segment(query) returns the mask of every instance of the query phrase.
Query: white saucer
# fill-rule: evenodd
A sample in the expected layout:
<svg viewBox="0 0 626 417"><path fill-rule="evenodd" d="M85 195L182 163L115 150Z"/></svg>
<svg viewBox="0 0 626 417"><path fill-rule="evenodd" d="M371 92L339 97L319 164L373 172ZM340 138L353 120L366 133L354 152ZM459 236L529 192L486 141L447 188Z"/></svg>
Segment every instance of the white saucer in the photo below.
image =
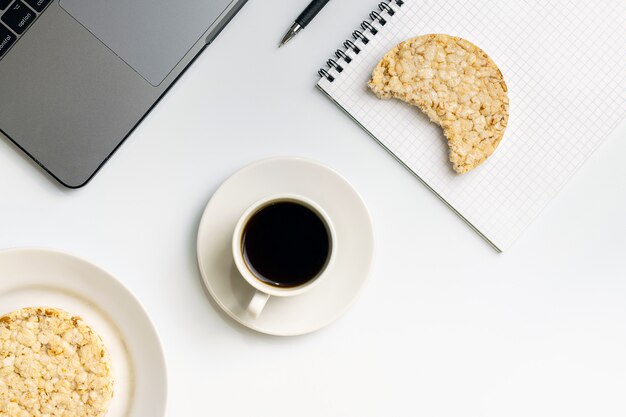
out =
<svg viewBox="0 0 626 417"><path fill-rule="evenodd" d="M160 340L150 319L138 300L118 281L111 275L87 261L59 252L41 249L13 249L0 252L0 316L15 310L27 307L43 306L59 308L80 316L100 334L111 356L115 393L106 417L163 417L166 411L167 389L166 365Z"/></svg>
<svg viewBox="0 0 626 417"><path fill-rule="evenodd" d="M242 169L227 180L215 193L208 204L201 220L198 236L198 258L200 270L206 286L213 297L222 309L236 321L254 330L273 335L288 336L304 334L318 330L339 318L354 302L367 280L371 269L373 257L373 238L372 223L367 208L356 190L338 173L318 163L306 159L281 157L259 161ZM295 193L315 201L327 212L336 229L337 239L337 256L325 281L307 293L292 297L272 297L259 318L253 319L246 311L246 307L254 291L238 272L234 264L231 247L232 234L239 218L250 205L264 197L282 193Z"/></svg>

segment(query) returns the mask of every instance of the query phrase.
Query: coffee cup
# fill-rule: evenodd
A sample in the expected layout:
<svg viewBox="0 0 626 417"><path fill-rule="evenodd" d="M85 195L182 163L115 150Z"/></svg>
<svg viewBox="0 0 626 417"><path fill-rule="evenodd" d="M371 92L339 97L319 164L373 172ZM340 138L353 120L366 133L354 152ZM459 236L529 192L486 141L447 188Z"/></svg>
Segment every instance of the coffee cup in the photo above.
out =
<svg viewBox="0 0 626 417"><path fill-rule="evenodd" d="M247 306L247 312L256 319L262 312L270 297L290 297L300 295L313 289L327 278L329 270L336 256L336 233L331 221L324 209L310 199L296 194L279 194L262 199L251 205L241 216L234 230L232 241L232 250L235 264L241 275L256 291Z"/></svg>

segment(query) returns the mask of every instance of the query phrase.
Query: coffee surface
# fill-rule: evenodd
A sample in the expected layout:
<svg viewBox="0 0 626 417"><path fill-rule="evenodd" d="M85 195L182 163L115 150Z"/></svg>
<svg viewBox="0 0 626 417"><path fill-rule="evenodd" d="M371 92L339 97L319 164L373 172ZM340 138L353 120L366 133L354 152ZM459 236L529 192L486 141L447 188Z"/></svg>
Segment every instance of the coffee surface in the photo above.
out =
<svg viewBox="0 0 626 417"><path fill-rule="evenodd" d="M264 207L252 216L245 227L242 240L242 249L245 261L253 274L264 283L278 287L295 287L305 284L318 276L325 266L330 253L331 245L329 233L324 221L313 211L307 207L293 202L277 202Z"/></svg>

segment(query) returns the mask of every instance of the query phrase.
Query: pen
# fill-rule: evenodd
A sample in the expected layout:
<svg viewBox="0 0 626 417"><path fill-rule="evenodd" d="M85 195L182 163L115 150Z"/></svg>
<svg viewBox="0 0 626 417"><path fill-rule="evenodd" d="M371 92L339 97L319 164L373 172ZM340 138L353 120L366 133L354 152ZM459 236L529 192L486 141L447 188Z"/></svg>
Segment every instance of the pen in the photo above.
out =
<svg viewBox="0 0 626 417"><path fill-rule="evenodd" d="M295 21L283 38L279 46L280 47L290 41L296 34L307 26L315 17L328 2L330 0L313 0L296 19Z"/></svg>

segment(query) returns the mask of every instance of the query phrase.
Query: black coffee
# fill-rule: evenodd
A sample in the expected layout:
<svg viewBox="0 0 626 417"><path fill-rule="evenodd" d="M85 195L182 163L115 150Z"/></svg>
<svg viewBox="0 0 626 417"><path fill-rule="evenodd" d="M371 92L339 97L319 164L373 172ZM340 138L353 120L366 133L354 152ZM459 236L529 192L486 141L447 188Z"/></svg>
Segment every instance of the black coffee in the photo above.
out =
<svg viewBox="0 0 626 417"><path fill-rule="evenodd" d="M242 242L242 249L244 257L248 266L258 279L270 285L281 287L294 287L302 285L315 278L322 271L326 264L330 254L331 245L329 233L324 221L312 210L300 204L292 202L277 202L264 207L252 216L245 227Z"/></svg>

